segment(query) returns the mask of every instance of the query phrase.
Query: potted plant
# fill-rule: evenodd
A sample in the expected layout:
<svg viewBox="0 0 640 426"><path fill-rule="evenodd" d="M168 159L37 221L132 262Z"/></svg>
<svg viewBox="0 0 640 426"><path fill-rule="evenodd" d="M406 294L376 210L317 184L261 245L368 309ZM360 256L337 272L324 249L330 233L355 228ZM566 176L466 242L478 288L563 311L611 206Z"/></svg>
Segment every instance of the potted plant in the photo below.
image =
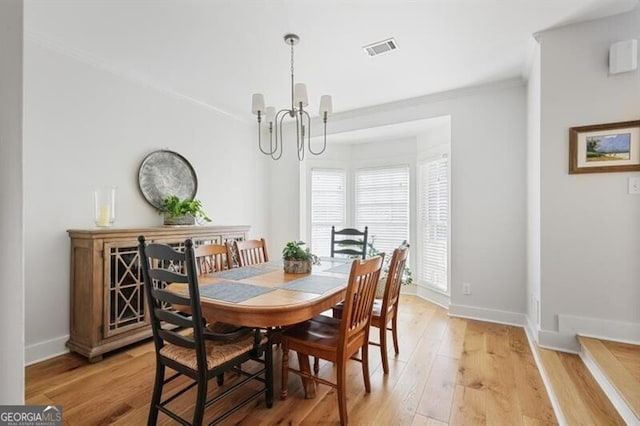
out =
<svg viewBox="0 0 640 426"><path fill-rule="evenodd" d="M182 200L176 196L168 196L163 201L163 205L159 208L159 212L164 214L164 225L195 225L197 218L207 222L211 222L211 220L204 211L200 201L195 199L186 199Z"/></svg>
<svg viewBox="0 0 640 426"><path fill-rule="evenodd" d="M393 256L389 255L385 257L382 269L376 291L375 298L379 300L383 298L391 257ZM413 283L413 279L412 272L408 266L405 266L401 280L402 285L409 285ZM374 246L375 236L372 236L371 241L367 242L368 248L367 253L367 257L373 257L381 253ZM405 240L402 244L406 244Z"/></svg>
<svg viewBox="0 0 640 426"><path fill-rule="evenodd" d="M311 272L312 264L319 264L319 258L310 252L309 248L303 249L302 246L306 244L302 241L290 241L285 246L282 252L283 256L284 270L286 273L299 274Z"/></svg>

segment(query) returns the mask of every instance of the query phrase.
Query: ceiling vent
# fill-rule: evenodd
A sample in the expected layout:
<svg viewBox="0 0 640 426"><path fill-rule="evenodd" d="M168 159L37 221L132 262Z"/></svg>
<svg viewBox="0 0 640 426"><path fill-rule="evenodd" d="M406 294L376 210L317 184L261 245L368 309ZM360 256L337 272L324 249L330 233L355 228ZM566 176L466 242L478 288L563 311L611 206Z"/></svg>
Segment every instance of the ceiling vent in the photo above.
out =
<svg viewBox="0 0 640 426"><path fill-rule="evenodd" d="M394 38L389 38L389 39L371 44L363 47L363 50L370 56L375 56L394 50L398 49L398 46Z"/></svg>

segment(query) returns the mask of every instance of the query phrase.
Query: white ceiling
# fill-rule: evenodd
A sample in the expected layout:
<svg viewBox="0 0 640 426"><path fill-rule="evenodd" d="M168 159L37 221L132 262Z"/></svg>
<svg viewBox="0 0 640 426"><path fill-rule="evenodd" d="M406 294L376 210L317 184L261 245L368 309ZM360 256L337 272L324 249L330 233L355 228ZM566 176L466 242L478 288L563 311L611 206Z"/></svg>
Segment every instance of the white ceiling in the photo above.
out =
<svg viewBox="0 0 640 426"><path fill-rule="evenodd" d="M533 44L533 33L559 25L627 11L638 5L638 0L425 0L421 1L331 0L313 1L305 0L26 0L25 23L27 35L87 61L105 66L112 71L191 98L243 119L250 119L251 93L263 92L267 103L281 109L289 104L289 50L281 37L288 32L298 33L302 39L295 49L295 81L308 83L311 110L316 113L321 93L333 95L335 112L350 110L525 75ZM397 51L371 58L362 51L362 46L394 36L399 46Z"/></svg>

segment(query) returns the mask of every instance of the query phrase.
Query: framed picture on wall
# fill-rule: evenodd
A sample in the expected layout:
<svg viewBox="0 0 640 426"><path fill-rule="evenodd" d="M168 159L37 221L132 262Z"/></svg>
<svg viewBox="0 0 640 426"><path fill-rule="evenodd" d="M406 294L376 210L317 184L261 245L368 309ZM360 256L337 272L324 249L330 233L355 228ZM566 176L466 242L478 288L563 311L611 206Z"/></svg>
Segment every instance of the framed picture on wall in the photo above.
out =
<svg viewBox="0 0 640 426"><path fill-rule="evenodd" d="M619 172L640 171L640 120L632 121L574 127L570 128L569 170L570 174L588 173Z"/></svg>

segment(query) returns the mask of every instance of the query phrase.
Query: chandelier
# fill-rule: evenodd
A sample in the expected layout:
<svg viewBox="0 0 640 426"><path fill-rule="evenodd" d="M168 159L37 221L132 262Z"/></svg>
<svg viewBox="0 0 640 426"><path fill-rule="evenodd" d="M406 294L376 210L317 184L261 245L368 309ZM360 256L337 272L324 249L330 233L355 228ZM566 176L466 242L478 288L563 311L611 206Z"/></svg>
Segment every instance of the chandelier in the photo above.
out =
<svg viewBox="0 0 640 426"><path fill-rule="evenodd" d="M309 114L304 108L308 106L307 90L304 83L294 83L294 45L299 42L299 36L295 34L288 34L283 37L286 44L290 46L291 56L291 107L282 109L277 112L273 106L265 107L264 96L259 93L252 95L252 113L257 115L258 131L258 146L263 154L271 156L272 159L277 160L282 156L283 137L282 124L285 117L295 118L295 124L298 159L303 161L305 153L305 137L309 152L314 155L321 155L326 150L326 125L328 117L332 112L332 101L330 95L321 95L319 113L323 121L324 130L323 135L324 139L322 149L316 152L311 148L311 120ZM263 117L268 125L269 137L268 149L263 146L261 139Z"/></svg>

